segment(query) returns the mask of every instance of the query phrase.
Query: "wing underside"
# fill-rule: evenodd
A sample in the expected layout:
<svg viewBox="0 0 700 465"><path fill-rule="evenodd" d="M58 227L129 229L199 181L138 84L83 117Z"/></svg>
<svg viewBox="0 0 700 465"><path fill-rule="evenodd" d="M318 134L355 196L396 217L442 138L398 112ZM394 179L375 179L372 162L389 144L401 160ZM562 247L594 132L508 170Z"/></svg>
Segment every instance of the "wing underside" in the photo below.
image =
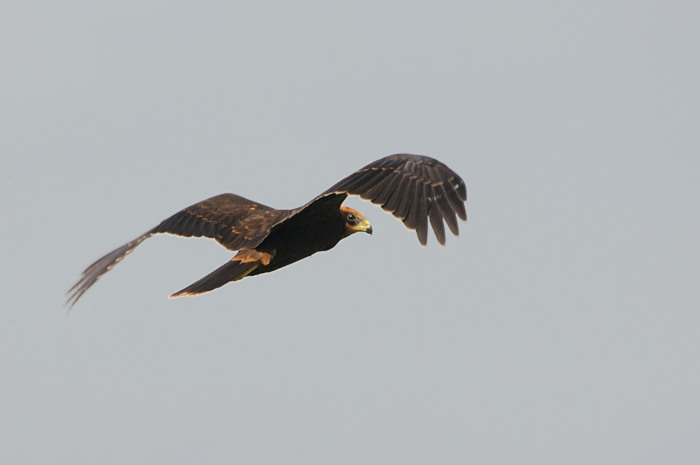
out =
<svg viewBox="0 0 700 465"><path fill-rule="evenodd" d="M404 223L407 228L416 230L419 241L423 245L427 244L428 226L430 224L439 243L445 245L445 222L453 235L459 235L458 218L466 221L467 217L465 205L467 198L466 184L458 175L444 164L430 157L407 154L396 154L376 161L362 168L334 185L319 197L344 194L355 195L378 205Z"/></svg>

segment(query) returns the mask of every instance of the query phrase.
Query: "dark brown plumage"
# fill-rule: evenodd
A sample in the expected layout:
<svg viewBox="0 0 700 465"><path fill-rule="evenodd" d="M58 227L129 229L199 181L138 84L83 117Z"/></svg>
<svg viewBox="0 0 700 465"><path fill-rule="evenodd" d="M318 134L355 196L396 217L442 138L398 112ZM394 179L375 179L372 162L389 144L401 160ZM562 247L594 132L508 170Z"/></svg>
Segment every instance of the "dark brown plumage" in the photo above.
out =
<svg viewBox="0 0 700 465"><path fill-rule="evenodd" d="M465 204L467 197L466 187L462 179L444 164L430 157L398 153L373 162L342 180L300 208L289 210L277 210L233 194L221 194L193 205L175 214L144 234L107 254L89 266L68 293L67 305L72 306L104 274L147 238L155 234L165 233L188 237L211 237L228 249L238 252L230 261L208 275L171 296L194 295L209 291L247 276L273 271L320 251L329 250L342 239L356 232L372 233L372 228L362 214L340 204L350 195L357 195L378 205L404 222L407 228L415 230L422 246L427 243L429 222L439 243L445 245L445 233L443 220L454 235L458 235L458 218L466 220Z"/></svg>

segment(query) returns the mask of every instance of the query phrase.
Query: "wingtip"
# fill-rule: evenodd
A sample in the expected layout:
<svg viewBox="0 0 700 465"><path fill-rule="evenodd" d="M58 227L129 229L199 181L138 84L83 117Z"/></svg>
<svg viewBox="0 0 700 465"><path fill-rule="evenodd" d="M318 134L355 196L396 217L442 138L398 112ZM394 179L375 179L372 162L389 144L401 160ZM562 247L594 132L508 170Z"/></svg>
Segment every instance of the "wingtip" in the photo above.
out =
<svg viewBox="0 0 700 465"><path fill-rule="evenodd" d="M81 291L76 291L77 283L66 293L65 300L63 304L63 307L65 311L66 316L70 314L72 310L78 301L82 296L86 290Z"/></svg>
<svg viewBox="0 0 700 465"><path fill-rule="evenodd" d="M63 303L64 314L66 317L70 315L72 311L73 307L73 303L71 303L68 301L67 301Z"/></svg>

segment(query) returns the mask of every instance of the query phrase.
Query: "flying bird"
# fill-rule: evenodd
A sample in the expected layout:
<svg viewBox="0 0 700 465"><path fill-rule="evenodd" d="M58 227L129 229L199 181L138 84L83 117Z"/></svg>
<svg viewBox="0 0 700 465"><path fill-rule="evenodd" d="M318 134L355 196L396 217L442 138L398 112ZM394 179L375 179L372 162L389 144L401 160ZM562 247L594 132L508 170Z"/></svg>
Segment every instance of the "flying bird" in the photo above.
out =
<svg viewBox="0 0 700 465"><path fill-rule="evenodd" d="M415 230L422 246L427 244L429 222L439 243L445 245L445 231L443 220L454 235L458 235L458 218L467 220L465 205L467 194L465 183L458 175L444 164L430 157L410 154L396 154L385 157L367 165L334 185L303 206L292 210L278 210L230 193L221 194L187 207L131 241L103 256L85 269L77 283L68 291L66 305L71 308L95 282L146 239L156 234L164 233L187 237L206 237L214 239L226 248L237 253L230 261L199 280L170 296L174 297L201 294L246 277L273 271L316 253L333 248L340 240L358 232L372 234L372 226L360 212L342 205L348 195L356 195L377 205L403 222L408 229Z"/></svg>

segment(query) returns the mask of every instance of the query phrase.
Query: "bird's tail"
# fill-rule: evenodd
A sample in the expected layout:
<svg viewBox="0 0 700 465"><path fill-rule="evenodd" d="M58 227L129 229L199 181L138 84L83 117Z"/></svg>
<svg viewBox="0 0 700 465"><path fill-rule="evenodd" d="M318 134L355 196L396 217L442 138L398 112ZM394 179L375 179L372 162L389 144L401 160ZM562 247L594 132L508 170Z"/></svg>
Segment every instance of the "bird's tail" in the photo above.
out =
<svg viewBox="0 0 700 465"><path fill-rule="evenodd" d="M240 280L247 276L259 267L268 265L274 254L252 250L248 250L240 251L235 257L225 264L204 277L170 296L172 298L188 295L198 295L218 288L229 282Z"/></svg>

